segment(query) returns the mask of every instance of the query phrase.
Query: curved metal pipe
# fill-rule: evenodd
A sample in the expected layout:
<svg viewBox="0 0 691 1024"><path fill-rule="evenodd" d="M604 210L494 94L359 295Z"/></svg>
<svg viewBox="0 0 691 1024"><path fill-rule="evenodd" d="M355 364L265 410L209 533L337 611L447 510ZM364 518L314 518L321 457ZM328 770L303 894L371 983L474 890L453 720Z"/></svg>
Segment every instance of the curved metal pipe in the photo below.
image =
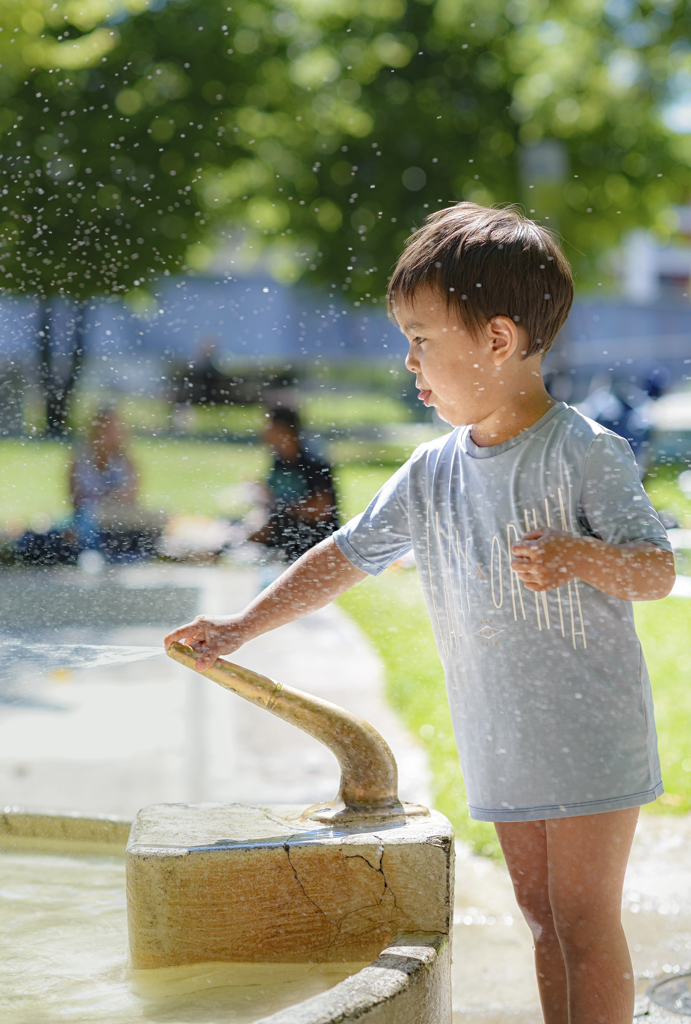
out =
<svg viewBox="0 0 691 1024"><path fill-rule="evenodd" d="M302 815L311 819L331 822L362 818L383 818L408 814L427 814L428 810L420 805L403 805L398 798L397 764L389 746L380 734L364 720L337 705L274 681L262 675L219 658L211 668L200 674L302 730L326 745L335 754L341 769L341 781L338 797L331 803L308 808ZM190 647L175 642L166 652L172 659L193 670L199 654Z"/></svg>

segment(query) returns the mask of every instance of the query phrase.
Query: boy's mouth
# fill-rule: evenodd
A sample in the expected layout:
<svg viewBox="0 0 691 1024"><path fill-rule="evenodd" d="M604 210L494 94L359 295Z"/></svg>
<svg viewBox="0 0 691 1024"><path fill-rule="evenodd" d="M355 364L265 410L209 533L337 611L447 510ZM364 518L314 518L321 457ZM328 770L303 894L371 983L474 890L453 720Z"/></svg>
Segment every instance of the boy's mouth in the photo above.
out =
<svg viewBox="0 0 691 1024"><path fill-rule="evenodd" d="M427 408L429 405L429 401L432 395L432 391L428 389L419 389L418 400L422 401Z"/></svg>

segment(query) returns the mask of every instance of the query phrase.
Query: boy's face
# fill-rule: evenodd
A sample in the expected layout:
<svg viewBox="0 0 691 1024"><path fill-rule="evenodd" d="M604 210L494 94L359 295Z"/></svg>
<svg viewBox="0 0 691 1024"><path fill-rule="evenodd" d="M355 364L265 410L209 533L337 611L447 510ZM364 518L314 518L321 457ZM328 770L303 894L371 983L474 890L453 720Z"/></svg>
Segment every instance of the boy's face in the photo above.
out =
<svg viewBox="0 0 691 1024"><path fill-rule="evenodd" d="M497 411L497 405L508 398L506 384L512 375L507 362L521 359L516 347L520 343L522 330L505 317L494 318L487 327L471 331L465 326L455 310L447 307L443 297L432 287L422 287L409 301L396 301L395 313L398 323L409 342L406 366L415 376L420 399L425 405L434 407L441 418L453 426L477 424ZM512 347L508 336L512 334L515 339Z"/></svg>

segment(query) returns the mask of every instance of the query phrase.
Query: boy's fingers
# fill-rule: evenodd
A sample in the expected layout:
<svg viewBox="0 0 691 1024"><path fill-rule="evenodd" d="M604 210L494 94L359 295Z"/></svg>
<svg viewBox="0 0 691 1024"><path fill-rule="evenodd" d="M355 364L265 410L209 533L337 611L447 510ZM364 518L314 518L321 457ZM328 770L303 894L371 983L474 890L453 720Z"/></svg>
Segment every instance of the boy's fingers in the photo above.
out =
<svg viewBox="0 0 691 1024"><path fill-rule="evenodd" d="M518 566L512 567L512 571L521 579L527 578L532 575L531 566L520 565Z"/></svg>
<svg viewBox="0 0 691 1024"><path fill-rule="evenodd" d="M540 556L541 552L539 548L526 545L517 544L512 547L512 556L520 562L526 563L533 562L535 558Z"/></svg>
<svg viewBox="0 0 691 1024"><path fill-rule="evenodd" d="M544 574L544 570L542 566L533 563L526 560L526 561L517 562L511 566L518 576L522 578L529 578L542 577Z"/></svg>
<svg viewBox="0 0 691 1024"><path fill-rule="evenodd" d="M539 574L536 574L529 571L522 571L518 570L517 573L518 577L523 581L534 581L541 578Z"/></svg>
<svg viewBox="0 0 691 1024"><path fill-rule="evenodd" d="M547 531L546 528L537 528L526 533L522 536L521 541L536 540L544 536Z"/></svg>
<svg viewBox="0 0 691 1024"><path fill-rule="evenodd" d="M513 545L512 546L512 550L516 550L517 548L521 548L530 551L536 550L541 546L542 536L537 537L530 535L526 535Z"/></svg>
<svg viewBox="0 0 691 1024"><path fill-rule="evenodd" d="M521 582L530 589L545 590L558 589L559 583L554 578L539 571L535 572L529 571L517 571L517 575Z"/></svg>
<svg viewBox="0 0 691 1024"><path fill-rule="evenodd" d="M203 629L193 623L189 623L178 628L170 632L164 639L164 646L167 649L175 642L185 639L191 639L196 638L203 634Z"/></svg>
<svg viewBox="0 0 691 1024"><path fill-rule="evenodd" d="M213 666L221 653L219 649L215 647L207 647L196 661L195 668L199 671L205 671Z"/></svg>

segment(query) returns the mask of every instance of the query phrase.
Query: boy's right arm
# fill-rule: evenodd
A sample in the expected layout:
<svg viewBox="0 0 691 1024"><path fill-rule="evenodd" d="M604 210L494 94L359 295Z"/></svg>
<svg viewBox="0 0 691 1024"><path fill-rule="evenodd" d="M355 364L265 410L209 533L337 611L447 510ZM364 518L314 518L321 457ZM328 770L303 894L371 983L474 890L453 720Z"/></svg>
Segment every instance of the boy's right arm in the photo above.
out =
<svg viewBox="0 0 691 1024"><path fill-rule="evenodd" d="M342 553L333 539L329 537L308 551L257 597L238 615L214 617L199 615L192 622L170 632L164 642L167 650L173 642L185 642L201 654L195 666L200 672L210 668L219 656L232 653L253 638L321 608L365 578L367 574L354 566Z"/></svg>

